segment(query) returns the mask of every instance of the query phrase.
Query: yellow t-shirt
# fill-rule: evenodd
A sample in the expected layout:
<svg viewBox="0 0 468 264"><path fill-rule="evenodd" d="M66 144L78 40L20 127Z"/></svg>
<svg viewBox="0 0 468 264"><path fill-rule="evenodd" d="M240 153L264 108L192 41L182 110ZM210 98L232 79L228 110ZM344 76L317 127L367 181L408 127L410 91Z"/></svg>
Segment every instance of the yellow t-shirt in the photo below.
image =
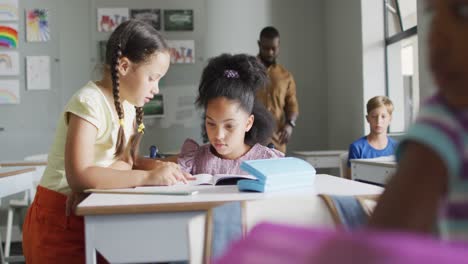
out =
<svg viewBox="0 0 468 264"><path fill-rule="evenodd" d="M115 161L114 154L116 147L117 137L119 126L118 118L112 110L113 109L102 92L94 82L90 81L82 88L74 94L66 106L64 112L61 116L58 124L54 141L48 156L48 164L40 181L40 185L51 190L66 194L71 193L65 174L65 166L64 162L65 146L68 127L66 119L67 113L72 113L82 118L92 124L97 128L97 132L96 141L94 147L94 166L107 167ZM122 104L125 117L125 134L127 142L130 137L133 133L133 126L135 118L135 107L129 103L125 101Z"/></svg>

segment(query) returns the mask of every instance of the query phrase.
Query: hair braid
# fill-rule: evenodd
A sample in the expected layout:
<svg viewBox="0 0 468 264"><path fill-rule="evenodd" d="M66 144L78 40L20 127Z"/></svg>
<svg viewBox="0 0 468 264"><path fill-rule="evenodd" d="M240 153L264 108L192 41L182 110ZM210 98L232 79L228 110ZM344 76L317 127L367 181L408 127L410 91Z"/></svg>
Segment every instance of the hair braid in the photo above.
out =
<svg viewBox="0 0 468 264"><path fill-rule="evenodd" d="M123 153L125 146L124 118L124 112L122 109L122 105L120 101L119 88L119 84L120 84L119 80L118 69L120 61L121 55L122 57L121 45L122 44L118 43L116 49L112 62L111 73L113 89L113 95L115 107L118 115L120 128L118 132L115 156L118 157Z"/></svg>
<svg viewBox="0 0 468 264"><path fill-rule="evenodd" d="M131 144L130 153L129 153L133 160L134 161L138 160L137 159L138 151L141 140L144 133L144 129L145 129L143 122L143 115L144 117L143 107L135 107L136 111L136 126L136 130L134 134L130 140Z"/></svg>
<svg viewBox="0 0 468 264"><path fill-rule="evenodd" d="M120 87L119 76L118 66L121 62L122 58L126 58L136 66L149 61L155 53L164 52L169 52L169 47L161 35L151 24L135 19L130 19L120 24L112 33L107 42L105 63L108 70L111 76L112 82L112 92L116 111L118 115L120 125L116 145L115 158L129 162L136 162L135 156L138 152L138 146L142 136L144 129L142 121L143 117L143 110L140 108L136 108L136 116L133 129L135 133L131 133L132 135L127 145L124 130L124 117L128 121L134 117L125 116L124 107L121 102L123 98L120 97L120 89L126 89L130 92L133 87L129 87L120 80L124 86Z"/></svg>

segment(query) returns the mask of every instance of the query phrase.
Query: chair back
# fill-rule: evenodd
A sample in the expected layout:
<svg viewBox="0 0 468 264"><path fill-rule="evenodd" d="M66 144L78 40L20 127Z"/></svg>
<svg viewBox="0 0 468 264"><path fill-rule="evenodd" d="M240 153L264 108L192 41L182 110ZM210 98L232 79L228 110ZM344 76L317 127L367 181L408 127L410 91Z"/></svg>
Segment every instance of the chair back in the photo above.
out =
<svg viewBox="0 0 468 264"><path fill-rule="evenodd" d="M366 224L369 217L372 213L377 203L379 195L367 195L345 196L330 195L324 194L320 194L319 196L324 202L327 206L330 213L336 225L342 228L350 230L356 229Z"/></svg>
<svg viewBox="0 0 468 264"><path fill-rule="evenodd" d="M349 155L348 152L347 152L340 154L340 176L343 178L351 179L350 175L348 175L348 155Z"/></svg>

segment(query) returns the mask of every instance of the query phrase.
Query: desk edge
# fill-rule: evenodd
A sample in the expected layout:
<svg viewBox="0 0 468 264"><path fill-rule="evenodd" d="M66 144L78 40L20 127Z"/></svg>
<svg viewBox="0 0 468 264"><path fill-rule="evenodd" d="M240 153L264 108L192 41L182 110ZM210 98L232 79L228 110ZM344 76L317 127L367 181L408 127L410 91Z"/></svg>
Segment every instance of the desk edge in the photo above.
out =
<svg viewBox="0 0 468 264"><path fill-rule="evenodd" d="M0 167L11 167L28 166L46 166L48 162L44 161L27 161L21 162L23 161L19 161L17 162L0 162Z"/></svg>
<svg viewBox="0 0 468 264"><path fill-rule="evenodd" d="M363 165L368 165L373 166L393 168L397 168L397 162L392 163L387 161L382 162L368 161L364 160L360 160L356 159L357 160L351 160L350 162L352 166L353 163Z"/></svg>
<svg viewBox="0 0 468 264"><path fill-rule="evenodd" d="M342 154L347 152L345 151L341 153L302 153L292 152L292 156L295 157L337 157L337 158Z"/></svg>
<svg viewBox="0 0 468 264"><path fill-rule="evenodd" d="M160 213L177 212L200 211L205 211L214 207L215 207L231 201L215 201L211 202L184 203L170 204L163 204L153 205L149 204L145 205L129 205L107 206L98 206L76 207L75 214L80 216L97 215L129 214L144 213Z"/></svg>
<svg viewBox="0 0 468 264"><path fill-rule="evenodd" d="M16 175L24 173L31 172L36 170L35 168L31 167L32 168L27 168L11 171L3 173L0 173L0 178L2 178Z"/></svg>

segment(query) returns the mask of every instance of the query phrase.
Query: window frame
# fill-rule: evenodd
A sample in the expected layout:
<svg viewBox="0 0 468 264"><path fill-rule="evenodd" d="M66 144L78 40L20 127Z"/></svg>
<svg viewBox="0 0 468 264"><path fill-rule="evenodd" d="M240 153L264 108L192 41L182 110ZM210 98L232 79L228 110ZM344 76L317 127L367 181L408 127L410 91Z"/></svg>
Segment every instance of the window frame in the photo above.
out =
<svg viewBox="0 0 468 264"><path fill-rule="evenodd" d="M400 10L399 0L383 0L383 4L384 6L383 10L384 14L384 39L385 45L384 52L385 74L385 92L388 97L390 93L389 80L388 49L390 45L396 43L414 36L418 34L417 23L416 25L405 30L403 30L403 23ZM396 33L390 37L388 28L389 24L388 18L389 19L388 15L389 9L388 5L390 1L395 1L396 8L396 14L398 17L400 32ZM406 127L405 131L397 132L392 132L392 134L399 134L406 133ZM390 133L390 126L387 131Z"/></svg>

